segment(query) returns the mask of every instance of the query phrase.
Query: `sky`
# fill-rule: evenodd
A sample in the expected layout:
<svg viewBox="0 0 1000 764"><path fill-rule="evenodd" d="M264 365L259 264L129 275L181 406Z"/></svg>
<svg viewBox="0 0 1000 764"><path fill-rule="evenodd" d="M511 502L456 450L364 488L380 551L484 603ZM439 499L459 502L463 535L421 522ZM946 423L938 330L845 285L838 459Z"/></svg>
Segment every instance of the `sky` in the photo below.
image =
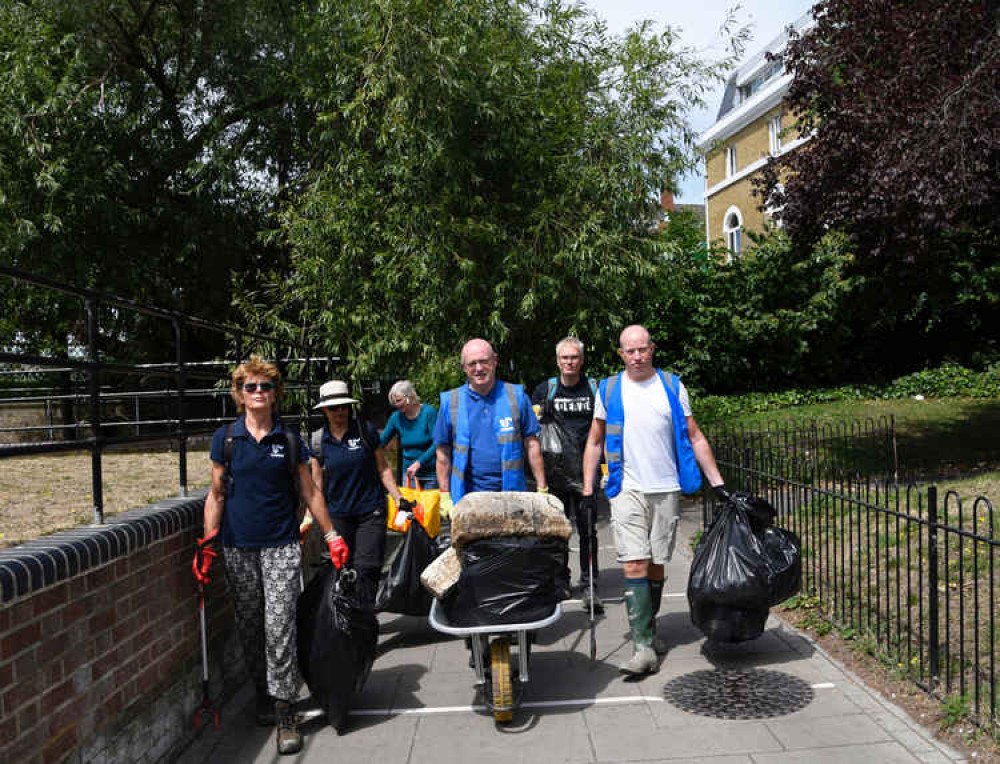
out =
<svg viewBox="0 0 1000 764"><path fill-rule="evenodd" d="M660 29L667 25L680 30L683 44L696 50L706 59L719 58L725 54L725 40L719 33L728 11L735 8L735 19L739 25L750 25L752 37L746 48L744 60L750 57L811 7L813 0L742 0L737 7L737 0L583 0L584 4L605 20L611 33L620 34L644 18L654 21ZM713 124L721 101L724 87L721 83L716 91L707 97L708 109L690 114L690 123L699 134ZM695 204L703 202L704 177L700 174L682 179L676 202Z"/></svg>

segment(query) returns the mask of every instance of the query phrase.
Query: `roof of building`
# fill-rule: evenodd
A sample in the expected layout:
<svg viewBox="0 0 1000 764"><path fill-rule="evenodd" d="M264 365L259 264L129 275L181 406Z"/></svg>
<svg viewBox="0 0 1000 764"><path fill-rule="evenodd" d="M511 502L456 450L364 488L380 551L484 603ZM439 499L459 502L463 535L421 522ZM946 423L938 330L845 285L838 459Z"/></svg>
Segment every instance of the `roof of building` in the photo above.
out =
<svg viewBox="0 0 1000 764"><path fill-rule="evenodd" d="M778 35L755 53L731 74L726 83L716 122L698 137L697 144L701 150L707 150L713 141L726 138L767 110L780 103L791 82L791 76L785 73L779 62L768 61L767 54L781 52L788 43L790 28L800 33L812 26L813 20L811 13L807 12L790 24ZM746 89L750 92L741 97L741 89Z"/></svg>

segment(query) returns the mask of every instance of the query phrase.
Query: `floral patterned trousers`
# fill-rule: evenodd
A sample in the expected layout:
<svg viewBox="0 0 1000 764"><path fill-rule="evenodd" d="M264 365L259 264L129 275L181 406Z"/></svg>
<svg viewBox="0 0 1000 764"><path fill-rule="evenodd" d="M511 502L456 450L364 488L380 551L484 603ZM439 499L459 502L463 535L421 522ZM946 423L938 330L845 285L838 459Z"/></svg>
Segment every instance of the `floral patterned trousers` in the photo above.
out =
<svg viewBox="0 0 1000 764"><path fill-rule="evenodd" d="M224 547L227 587L234 606L239 636L248 670L259 693L266 692L276 699L290 701L297 697L299 682L296 640L296 605L301 586L300 579L301 550L298 542L275 547L257 548Z"/></svg>

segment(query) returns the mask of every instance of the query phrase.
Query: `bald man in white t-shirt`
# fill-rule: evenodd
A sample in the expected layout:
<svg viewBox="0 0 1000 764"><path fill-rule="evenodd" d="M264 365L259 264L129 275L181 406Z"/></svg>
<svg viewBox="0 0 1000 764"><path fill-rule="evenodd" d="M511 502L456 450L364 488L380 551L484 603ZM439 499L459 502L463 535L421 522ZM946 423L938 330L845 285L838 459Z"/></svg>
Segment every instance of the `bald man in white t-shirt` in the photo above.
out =
<svg viewBox="0 0 1000 764"><path fill-rule="evenodd" d="M618 353L625 363L624 372L601 382L584 456L584 503L595 501L592 489L603 451L607 453L609 476L607 488L618 561L623 565L625 576L625 597L634 649L632 657L619 668L624 674L639 676L658 670L658 656L667 652L667 646L656 634L656 620L664 584L664 565L671 559L676 535L680 494L699 490L701 479L699 468L719 495L728 496L709 444L692 416L687 390L676 377L658 369L653 365L654 345L645 327L633 324L622 331Z"/></svg>

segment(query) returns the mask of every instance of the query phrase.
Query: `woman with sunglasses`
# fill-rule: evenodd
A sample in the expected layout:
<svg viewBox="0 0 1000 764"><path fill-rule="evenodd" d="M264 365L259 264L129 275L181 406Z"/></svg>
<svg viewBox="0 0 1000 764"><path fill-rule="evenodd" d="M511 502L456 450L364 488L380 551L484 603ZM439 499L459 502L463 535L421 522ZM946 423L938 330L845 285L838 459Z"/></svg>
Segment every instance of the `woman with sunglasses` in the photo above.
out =
<svg viewBox="0 0 1000 764"><path fill-rule="evenodd" d="M320 400L313 408L323 410L326 420L325 426L312 434L310 446L313 457L312 476L315 484L322 487L333 526L346 542L350 552L348 563L358 574L360 596L365 604L374 607L386 543L386 491L392 496L401 510L412 511L414 504L402 498L373 426L360 418L352 406L357 400L349 396L347 383L333 379L320 387ZM307 515L301 529L304 535L312 521Z"/></svg>
<svg viewBox="0 0 1000 764"><path fill-rule="evenodd" d="M402 467L405 472L407 484L411 484L415 478L423 489L438 489L436 470L436 449L433 438L437 412L433 406L423 403L410 380L399 380L391 388L388 395L389 403L396 409L390 417L381 435L380 444L385 447L398 437L401 451Z"/></svg>
<svg viewBox="0 0 1000 764"><path fill-rule="evenodd" d="M244 658L256 688L256 719L262 727L277 723L276 739L279 755L299 752L303 741L292 706L299 689L296 634L296 604L300 589L301 556L298 527L299 492L323 532L333 563L339 568L348 558L348 549L331 524L323 494L314 487L308 468L309 453L299 434L289 435L277 413L283 387L279 369L255 356L237 367L232 376L231 395L241 416L232 424L218 428L211 444L212 480L204 508L204 537L200 539L192 569L200 584L208 583L211 566L221 540L228 591L233 602Z"/></svg>

